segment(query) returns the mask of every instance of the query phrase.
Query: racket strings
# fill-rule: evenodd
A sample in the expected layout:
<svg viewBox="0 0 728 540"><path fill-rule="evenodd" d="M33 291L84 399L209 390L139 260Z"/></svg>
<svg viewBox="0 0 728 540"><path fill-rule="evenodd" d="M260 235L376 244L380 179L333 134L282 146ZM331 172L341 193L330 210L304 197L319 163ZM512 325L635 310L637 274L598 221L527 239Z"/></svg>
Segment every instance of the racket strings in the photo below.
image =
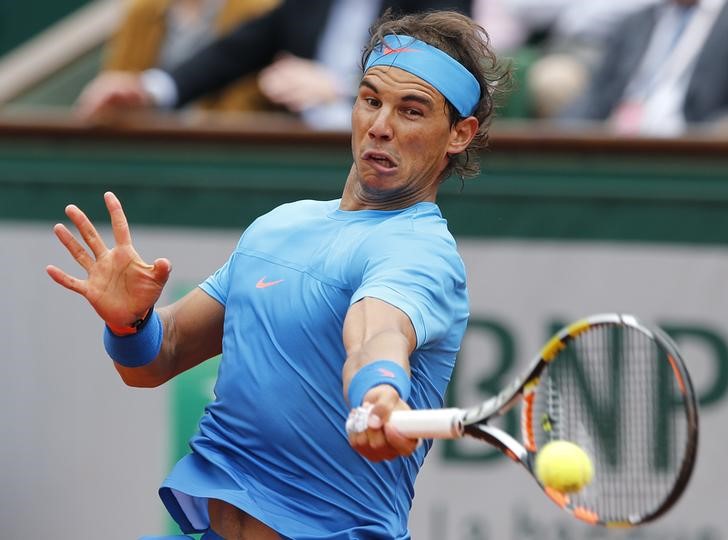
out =
<svg viewBox="0 0 728 540"><path fill-rule="evenodd" d="M593 327L569 341L563 350L544 372L535 393L534 412L532 419L537 449L552 440L569 440L583 448L592 459L595 471L593 483L570 497L570 506L585 508L597 514L602 522L639 520L657 511L669 497L681 469L687 442L687 431L684 409L679 398L678 385L664 349L644 333L630 327L604 325Z"/></svg>

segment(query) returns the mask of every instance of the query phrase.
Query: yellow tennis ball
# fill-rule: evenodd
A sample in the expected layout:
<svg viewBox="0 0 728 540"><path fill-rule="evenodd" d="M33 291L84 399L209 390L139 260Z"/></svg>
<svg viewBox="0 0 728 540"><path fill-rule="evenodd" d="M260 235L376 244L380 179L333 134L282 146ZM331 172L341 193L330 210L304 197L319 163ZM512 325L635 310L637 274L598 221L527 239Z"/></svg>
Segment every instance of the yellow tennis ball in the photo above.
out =
<svg viewBox="0 0 728 540"><path fill-rule="evenodd" d="M574 443L558 439L547 444L537 453L535 461L535 474L542 485L563 493L570 493L578 491L591 482L594 471L592 462L587 453Z"/></svg>

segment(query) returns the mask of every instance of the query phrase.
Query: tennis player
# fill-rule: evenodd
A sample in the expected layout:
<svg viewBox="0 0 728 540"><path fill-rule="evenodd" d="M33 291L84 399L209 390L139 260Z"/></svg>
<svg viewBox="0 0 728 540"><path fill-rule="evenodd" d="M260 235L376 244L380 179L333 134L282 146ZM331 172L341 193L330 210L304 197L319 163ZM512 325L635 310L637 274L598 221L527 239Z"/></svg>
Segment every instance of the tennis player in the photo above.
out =
<svg viewBox="0 0 728 540"><path fill-rule="evenodd" d="M191 453L178 462L160 488L160 497L184 533L204 532L204 539L406 539L415 479L431 443L405 438L386 423L394 409L441 407L467 321L468 304L464 266L435 201L440 184L453 173L462 178L478 174L478 152L486 143L496 87L503 74L481 28L466 17L450 11L400 17L386 16L375 25L363 62L363 76L352 114L352 164L340 200L300 201L280 206L250 224L227 262L196 289L171 306L154 308L172 268L166 258L147 265L134 250L121 203L112 193L104 194L116 243L110 250L80 208L69 204L66 211L91 253L60 223L54 233L89 276L78 280L52 265L46 270L57 283L84 296L105 322L104 344L124 382L131 386L154 387L222 352L215 393L190 444ZM350 410L362 405L372 409L367 424L349 435L344 427Z"/></svg>

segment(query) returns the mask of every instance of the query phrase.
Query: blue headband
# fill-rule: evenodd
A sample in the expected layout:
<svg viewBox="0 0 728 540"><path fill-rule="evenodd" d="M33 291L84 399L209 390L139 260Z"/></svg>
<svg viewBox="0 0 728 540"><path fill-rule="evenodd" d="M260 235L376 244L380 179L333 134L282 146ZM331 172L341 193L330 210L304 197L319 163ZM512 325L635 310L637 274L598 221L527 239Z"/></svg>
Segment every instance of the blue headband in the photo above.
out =
<svg viewBox="0 0 728 540"><path fill-rule="evenodd" d="M474 111L480 99L480 86L473 74L453 58L441 50L411 36L390 34L385 36L382 42L372 52L366 62L365 71L375 66L397 67L414 75L429 83L436 89L455 107L462 117L470 116Z"/></svg>

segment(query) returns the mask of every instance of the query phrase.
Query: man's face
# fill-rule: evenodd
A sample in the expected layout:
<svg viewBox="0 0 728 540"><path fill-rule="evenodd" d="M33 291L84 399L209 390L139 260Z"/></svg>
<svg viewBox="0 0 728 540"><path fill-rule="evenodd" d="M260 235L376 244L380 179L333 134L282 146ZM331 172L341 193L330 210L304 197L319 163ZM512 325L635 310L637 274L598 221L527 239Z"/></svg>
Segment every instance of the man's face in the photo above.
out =
<svg viewBox="0 0 728 540"><path fill-rule="evenodd" d="M452 142L457 138L456 130L451 128L444 97L425 81L399 68L377 66L367 71L361 83L352 114L352 147L358 195L364 202L387 203L402 206L425 200L434 200L441 175L448 162L447 154L456 150Z"/></svg>

